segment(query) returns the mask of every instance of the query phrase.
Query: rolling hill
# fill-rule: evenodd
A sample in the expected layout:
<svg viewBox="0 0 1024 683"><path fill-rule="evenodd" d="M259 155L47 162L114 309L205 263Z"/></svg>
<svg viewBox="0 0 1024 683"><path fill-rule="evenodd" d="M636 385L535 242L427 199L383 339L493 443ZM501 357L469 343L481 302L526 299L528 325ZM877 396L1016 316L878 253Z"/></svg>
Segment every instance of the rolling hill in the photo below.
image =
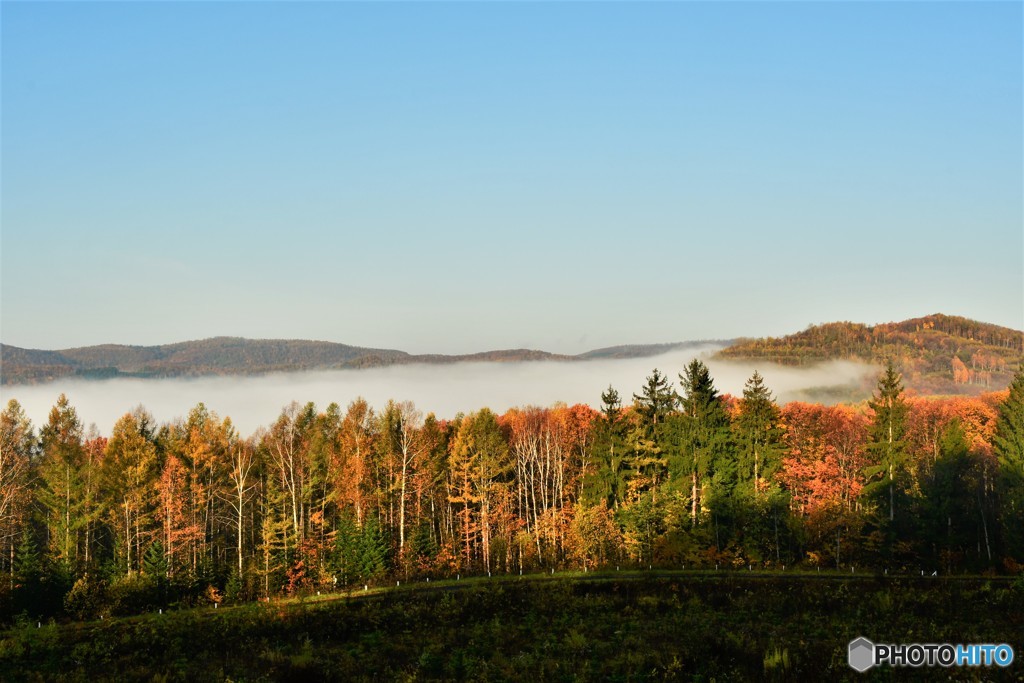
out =
<svg viewBox="0 0 1024 683"><path fill-rule="evenodd" d="M526 349L501 350L462 355L414 355L399 350L366 348L330 342L299 340L255 340L226 337L156 346L103 345L52 351L27 349L0 344L0 375L4 384L40 383L66 377L101 379L116 377L185 377L219 375L244 375L291 371L364 368L409 363L451 363L467 361L501 361L568 360L574 357Z"/></svg>
<svg viewBox="0 0 1024 683"><path fill-rule="evenodd" d="M246 374L326 368L364 367L404 362L409 358L409 354L396 350L370 349L326 342L295 340L251 340L226 337L156 346L103 345L52 351L29 350L7 345L0 345L3 384L44 382L63 377L73 376L97 379L123 376L138 377L159 377Z"/></svg>
<svg viewBox="0 0 1024 683"><path fill-rule="evenodd" d="M431 354L411 354L400 350L357 347L333 342L301 340L258 340L230 337L217 337L208 339L155 346L104 345L58 350L35 350L0 344L0 378L3 384L21 384L42 383L65 377L100 379L119 377L190 377L220 375L250 375L279 372L333 369L350 369L414 363L445 364L464 362L515 362L548 360L571 361L605 358L627 358L652 356L676 349L700 347L710 344L724 345L729 342L692 342L619 346L600 349L577 355L563 355L528 349L507 349L457 355Z"/></svg>
<svg viewBox="0 0 1024 683"><path fill-rule="evenodd" d="M719 352L718 358L744 360L762 359L787 365L807 365L828 360L859 360L879 364L891 359L903 375L905 385L919 394L973 394L1005 388L1010 382L1015 371L1024 361L1024 332L955 316L936 314L904 321L871 326L849 322L838 322L812 326L801 332L783 337L740 340Z"/></svg>
<svg viewBox="0 0 1024 683"><path fill-rule="evenodd" d="M762 360L794 366L809 365L828 360L857 360L881 365L891 358L903 373L905 386L918 394L973 394L1007 387L1016 368L1024 362L1024 332L954 316L936 314L904 321L871 326L850 322L836 322L812 326L803 331L779 338L743 339L732 342L695 342L625 345L602 348L575 355L560 355L538 350L510 349L458 355L412 354L400 350L367 348L330 342L302 340L257 340L223 337L155 346L104 345L60 350L34 350L0 344L0 378L4 384L42 383L65 377L96 379L119 377L190 377L220 375L253 375L274 372L360 368L415 363L445 364L464 362L578 361L656 356L674 350L718 345L725 346L716 357L727 360Z"/></svg>

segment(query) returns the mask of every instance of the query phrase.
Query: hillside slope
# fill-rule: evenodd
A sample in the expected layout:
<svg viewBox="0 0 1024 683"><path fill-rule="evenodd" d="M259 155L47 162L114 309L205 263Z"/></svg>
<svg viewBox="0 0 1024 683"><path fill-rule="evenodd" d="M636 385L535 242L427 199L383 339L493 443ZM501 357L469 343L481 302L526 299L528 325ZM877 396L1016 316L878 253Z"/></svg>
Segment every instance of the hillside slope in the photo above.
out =
<svg viewBox="0 0 1024 683"><path fill-rule="evenodd" d="M714 346L724 346L730 344L733 340L700 340L698 341L670 343L621 345L596 349L580 354L577 358L586 359L623 359L649 357L679 350L698 349Z"/></svg>
<svg viewBox="0 0 1024 683"><path fill-rule="evenodd" d="M446 364L465 362L516 362L549 360L572 361L606 358L629 358L653 356L676 349L697 348L720 342L688 342L610 347L571 356L530 349L507 349L455 355L435 354L412 354L397 350L356 347L332 342L297 340L256 340L228 337L216 338L155 346L102 345L53 351L28 349L0 344L0 378L4 384L42 383L65 377L100 379L116 377L186 377L220 375L253 375L271 372L361 368L413 363Z"/></svg>
<svg viewBox="0 0 1024 683"><path fill-rule="evenodd" d="M0 344L0 377L4 384L42 383L64 377L95 379L118 377L188 377L218 375L250 375L274 372L374 367L410 363L502 362L548 360L573 360L577 357L526 349L497 350L463 355L411 354L399 350L366 348L328 342L300 340L254 340L239 338L220 337L158 346L103 345L52 351L26 349Z"/></svg>
<svg viewBox="0 0 1024 683"><path fill-rule="evenodd" d="M244 374L317 369L364 367L409 362L411 356L403 351L364 348L335 343L303 340L254 340L225 337L156 346L103 345L54 351L29 350L0 344L3 383L25 383L44 382L63 377L107 378L120 376L157 377Z"/></svg>
<svg viewBox="0 0 1024 683"><path fill-rule="evenodd" d="M27 349L0 344L0 379L5 384L41 383L65 377L96 379L116 377L189 377L219 375L253 375L271 372L358 368L413 363L446 364L471 361L501 362L555 360L564 361L652 356L674 350L707 346L710 342L628 345L599 349L572 356L527 349L511 349L459 355L426 354L416 355L397 350L359 347L330 342L301 340L252 340L228 336L156 346L103 345L53 351ZM1024 332L954 316L937 314L900 322L871 326L848 322L825 323L785 337L738 340L718 353L718 358L742 360L764 360L797 366L838 359L864 361L881 364L891 357L904 375L905 386L921 394L972 394L1005 388L1024 359Z"/></svg>
<svg viewBox="0 0 1024 683"><path fill-rule="evenodd" d="M848 359L883 364L890 358L902 373L907 387L921 394L973 394L1008 387L1015 369L1024 361L1024 332L960 317L935 314L905 321L868 326L860 323L840 322L812 326L801 332L783 337L742 340L718 352L720 358L741 360L762 359L789 365L805 365L827 360Z"/></svg>

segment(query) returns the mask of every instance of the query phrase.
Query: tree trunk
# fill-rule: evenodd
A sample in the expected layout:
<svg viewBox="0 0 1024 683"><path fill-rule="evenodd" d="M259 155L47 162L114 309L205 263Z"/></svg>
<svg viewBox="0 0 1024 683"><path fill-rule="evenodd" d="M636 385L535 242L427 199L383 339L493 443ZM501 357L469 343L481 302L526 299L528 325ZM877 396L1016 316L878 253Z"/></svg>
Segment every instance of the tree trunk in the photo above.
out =
<svg viewBox="0 0 1024 683"><path fill-rule="evenodd" d="M757 449L755 446L754 453L754 475L753 479L754 493L755 499L756 499L758 492L759 459L759 454Z"/></svg>
<svg viewBox="0 0 1024 683"><path fill-rule="evenodd" d="M243 567L243 522L244 518L243 513L244 508L243 491L240 485L239 489L238 508L238 518L237 522L238 532L237 550L238 558L238 568L239 584L244 586Z"/></svg>
<svg viewBox="0 0 1024 683"><path fill-rule="evenodd" d="M695 526L697 518L697 477L696 466L691 475L692 486L691 491L691 526Z"/></svg>
<svg viewBox="0 0 1024 683"><path fill-rule="evenodd" d="M405 508L407 471L407 455L403 452L403 457L401 477L400 496L399 521L400 531L400 538L399 553L401 554L404 549L405 533Z"/></svg>
<svg viewBox="0 0 1024 683"><path fill-rule="evenodd" d="M131 576L131 569L132 565L131 560L131 544L130 523L129 508L127 500L124 505L125 510L126 528L126 536L125 540L127 552L127 574Z"/></svg>

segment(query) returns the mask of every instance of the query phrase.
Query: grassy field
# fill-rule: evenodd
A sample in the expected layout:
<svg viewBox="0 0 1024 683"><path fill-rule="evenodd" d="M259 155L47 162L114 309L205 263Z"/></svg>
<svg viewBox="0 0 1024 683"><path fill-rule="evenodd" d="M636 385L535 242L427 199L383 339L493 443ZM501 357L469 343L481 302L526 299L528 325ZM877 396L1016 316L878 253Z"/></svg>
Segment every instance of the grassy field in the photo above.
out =
<svg viewBox="0 0 1024 683"><path fill-rule="evenodd" d="M4 633L0 642L0 680L124 681L423 680L623 681L660 680L715 681L790 680L1024 680L1024 592L1019 582L981 578L924 578L752 573L660 572L655 571L478 578L212 609L197 609L73 624L22 624ZM1019 658L1009 669L885 669L857 675L846 663L846 643L861 634L876 642L1008 642Z"/></svg>

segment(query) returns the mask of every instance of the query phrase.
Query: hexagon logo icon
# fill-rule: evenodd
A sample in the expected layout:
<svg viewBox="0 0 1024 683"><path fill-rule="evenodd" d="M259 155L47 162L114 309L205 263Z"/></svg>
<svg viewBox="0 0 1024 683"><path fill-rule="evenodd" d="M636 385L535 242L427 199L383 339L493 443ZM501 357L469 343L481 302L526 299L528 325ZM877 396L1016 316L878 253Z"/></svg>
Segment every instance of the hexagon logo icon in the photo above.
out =
<svg viewBox="0 0 1024 683"><path fill-rule="evenodd" d="M863 637L859 637L849 643L848 650L848 662L850 667L859 672L863 672L871 668L874 664L874 643Z"/></svg>

